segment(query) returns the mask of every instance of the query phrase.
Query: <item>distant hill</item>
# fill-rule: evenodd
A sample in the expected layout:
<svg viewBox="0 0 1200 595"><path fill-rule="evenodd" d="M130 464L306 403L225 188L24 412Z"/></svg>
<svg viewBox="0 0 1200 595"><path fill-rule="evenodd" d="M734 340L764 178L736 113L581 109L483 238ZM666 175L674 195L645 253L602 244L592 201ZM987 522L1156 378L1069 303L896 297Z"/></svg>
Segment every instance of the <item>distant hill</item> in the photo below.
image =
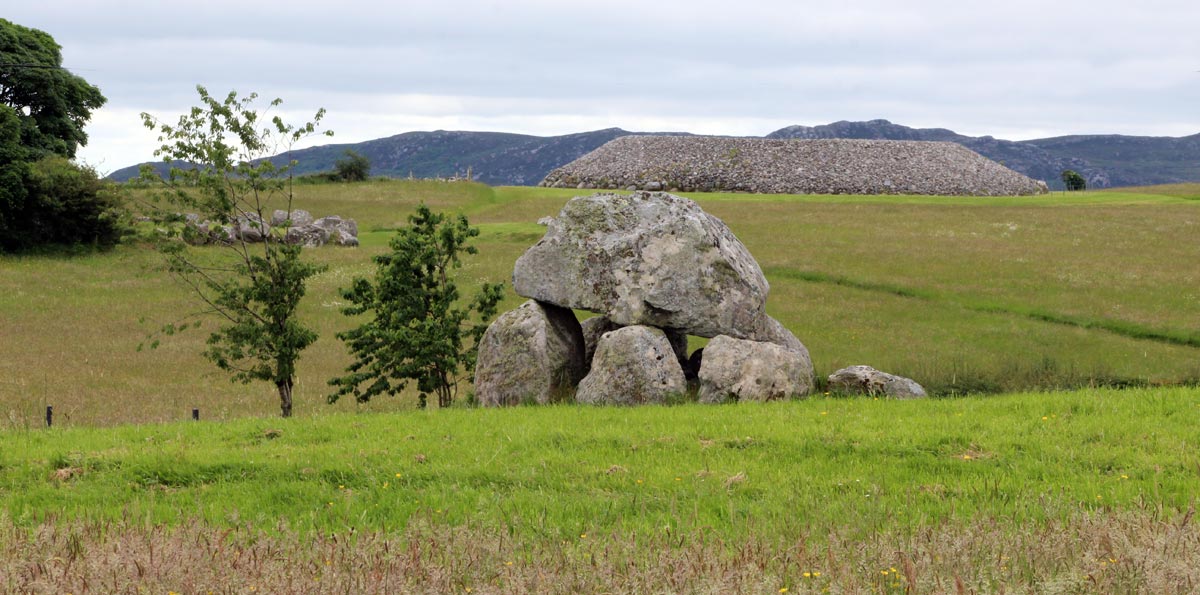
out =
<svg viewBox="0 0 1200 595"><path fill-rule="evenodd" d="M293 151L289 157L298 161L296 172L300 174L330 171L348 148L368 158L371 164L371 174L377 176L426 178L464 176L470 168L473 179L492 185L536 185L551 170L576 159L617 137L647 133L629 132L616 127L602 130L550 137L490 132L451 131L411 132L355 144L333 144ZM124 181L137 176L139 166L132 166L114 172L107 177L114 180ZM166 166L156 163L156 169L165 173Z"/></svg>
<svg viewBox="0 0 1200 595"><path fill-rule="evenodd" d="M774 139L870 139L948 141L958 143L1027 176L1045 181L1053 188L1061 188L1060 172L1070 168L1082 174L1093 188L1200 181L1200 134L1180 138L1109 135L1076 135L1024 141L1008 141L987 136L971 137L940 128L915 129L880 119L863 122L842 121L820 126L790 126L765 135ZM552 170L570 162L620 136L664 133L631 132L616 128L549 137L505 133L457 131L412 132L354 144L325 145L292 152L291 158L298 160L298 173L328 172L348 148L369 158L373 175L421 178L463 176L469 168L474 179L493 185L536 185ZM115 171L108 178L121 181L137 176L138 165Z"/></svg>

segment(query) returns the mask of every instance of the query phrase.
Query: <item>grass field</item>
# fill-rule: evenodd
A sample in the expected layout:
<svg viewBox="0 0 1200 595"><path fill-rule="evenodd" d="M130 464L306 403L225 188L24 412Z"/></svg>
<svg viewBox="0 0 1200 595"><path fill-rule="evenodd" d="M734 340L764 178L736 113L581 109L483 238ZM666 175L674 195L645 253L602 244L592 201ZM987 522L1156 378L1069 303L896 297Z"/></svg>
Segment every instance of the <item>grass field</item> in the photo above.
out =
<svg viewBox="0 0 1200 595"><path fill-rule="evenodd" d="M1168 187L1164 194L1105 192L1013 198L694 195L706 209L725 220L761 263L772 286L767 309L808 344L820 377L842 366L864 363L916 379L937 395L1093 386L1164 385L1194 382L1200 377L1200 281L1199 203L1185 187ZM157 351L136 351L156 329L195 310L185 291L162 273L152 251L127 245L109 253L75 257L0 257L0 316L4 322L0 353L0 423L12 428L37 426L49 404L63 424L101 425L182 419L197 407L206 420L275 413L273 386L232 384L198 355L206 333L194 331L170 338ZM338 289L373 270L369 257L383 250L391 233L421 200L437 209L464 212L482 229L479 255L462 270L464 282L509 280L514 260L545 231L533 221L556 213L575 190L489 187L462 183L380 181L361 184L300 186L298 204L318 215L337 213L360 221L361 249L321 248L308 254L331 267L312 282L301 312L321 332L321 339L302 357L296 395L298 415L407 409L413 399L380 400L364 406L345 401L332 408L324 403L327 382L350 361L334 334L354 324L339 313ZM522 301L510 292L502 308L513 307Z"/></svg>
<svg viewBox="0 0 1200 595"><path fill-rule="evenodd" d="M555 407L334 415L307 418L7 432L1 440L0 590L21 591L39 584L78 589L85 577L103 592L141 583L131 571L161 548L151 584L165 590L201 592L222 584L226 592L297 591L310 584L370 591L587 592L956 592L958 580L968 592L1136 592L1189 593L1199 579L1200 533L1189 520L1200 476L1199 389L1099 390L921 401L823 398L763 405L608 408ZM55 557L63 563L32 579L30 565ZM234 584L222 579L221 564L243 564Z"/></svg>
<svg viewBox="0 0 1200 595"><path fill-rule="evenodd" d="M301 311L323 336L301 359L295 419L280 421L273 386L235 385L199 356L204 331L167 337L157 351L136 350L158 328L195 310L185 291L163 274L154 252L133 244L100 255L0 257L0 592L299 593L311 592L548 593L1194 593L1200 590L1200 534L1192 517L1200 484L1200 283L1200 184L1019 198L693 195L705 209L722 218L756 255L772 286L767 309L809 345L819 376L861 362L915 378L943 398L909 402L823 396L767 405L589 408L568 406L415 411L412 397L325 405L326 382L349 362L334 334L353 324L339 314L338 289L372 270L371 261L418 202L468 215L482 230L479 255L460 274L464 284L508 280L515 259L545 231L535 223L579 191L402 181L376 181L362 184L301 186L299 207L359 220L361 249L311 249L309 257L330 266L310 286ZM46 405L55 406L55 429L41 428ZM183 421L198 407L202 422ZM504 308L522 300L509 292Z"/></svg>

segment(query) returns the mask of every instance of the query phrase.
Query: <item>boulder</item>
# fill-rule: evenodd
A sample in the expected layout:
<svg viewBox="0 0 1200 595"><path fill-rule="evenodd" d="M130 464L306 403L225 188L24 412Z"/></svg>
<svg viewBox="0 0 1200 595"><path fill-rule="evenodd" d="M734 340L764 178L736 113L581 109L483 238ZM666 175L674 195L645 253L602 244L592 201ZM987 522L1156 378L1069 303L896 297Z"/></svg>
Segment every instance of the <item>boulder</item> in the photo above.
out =
<svg viewBox="0 0 1200 595"><path fill-rule="evenodd" d="M335 215L332 216L323 217L312 222L312 225L326 229L332 236L335 231L343 231L357 238L358 230L355 219L344 219Z"/></svg>
<svg viewBox="0 0 1200 595"><path fill-rule="evenodd" d="M808 350L797 337L779 322L765 313L757 324L749 339L756 341L772 343L803 354L808 358Z"/></svg>
<svg viewBox="0 0 1200 595"><path fill-rule="evenodd" d="M338 246L351 247L357 247L359 244L358 238L344 229L336 229L331 235L331 241Z"/></svg>
<svg viewBox="0 0 1200 595"><path fill-rule="evenodd" d="M747 339L759 332L769 286L761 270L745 247L720 220L704 212L694 201L667 193L638 192L632 195L602 194L572 198L548 227L546 235L517 260L513 275L514 289L519 295L565 307L582 309L604 314L621 326L641 325L675 329L690 335L713 337L721 334Z"/></svg>
<svg viewBox="0 0 1200 595"><path fill-rule="evenodd" d="M580 323L585 347L585 368L590 369L597 345L601 336L606 333L621 327L604 316L596 316L585 320Z"/></svg>
<svg viewBox="0 0 1200 595"><path fill-rule="evenodd" d="M807 356L773 343L743 340L725 336L718 336L710 341L704 350L702 364L699 371L699 400L703 403L721 403L729 401L768 401L810 394L813 388L813 368Z"/></svg>
<svg viewBox="0 0 1200 595"><path fill-rule="evenodd" d="M926 397L926 393L922 386L911 379L886 373L865 365L857 365L838 370L828 377L828 384L831 391L847 393L874 395L882 395L901 399Z"/></svg>
<svg viewBox="0 0 1200 595"><path fill-rule="evenodd" d="M666 335L659 329L640 325L624 327L604 334L599 341L590 372L580 383L575 397L579 403L614 405L634 405L666 402L669 396L686 392L686 381Z"/></svg>
<svg viewBox="0 0 1200 595"><path fill-rule="evenodd" d="M530 401L542 404L552 401L556 395L568 390L580 380L585 370L583 337L580 326L572 311L549 304L541 304L531 300L497 318L487 329L480 342L475 375L475 393L479 403L485 406L505 406L521 404Z"/></svg>
<svg viewBox="0 0 1200 595"><path fill-rule="evenodd" d="M307 211L299 209L295 209L290 212L283 210L274 210L271 217L271 226L276 227L280 227L285 226L290 219L291 222L290 227L295 227L307 225L314 221L312 215Z"/></svg>
<svg viewBox="0 0 1200 595"><path fill-rule="evenodd" d="M288 244L298 244L307 247L316 247L321 246L328 242L330 237L329 231L321 227L310 224L309 225L295 226L288 228L285 239Z"/></svg>
<svg viewBox="0 0 1200 595"><path fill-rule="evenodd" d="M238 239L250 243L260 242L264 240L264 234L269 232L269 227L261 217L254 213L244 213L238 217L232 226Z"/></svg>

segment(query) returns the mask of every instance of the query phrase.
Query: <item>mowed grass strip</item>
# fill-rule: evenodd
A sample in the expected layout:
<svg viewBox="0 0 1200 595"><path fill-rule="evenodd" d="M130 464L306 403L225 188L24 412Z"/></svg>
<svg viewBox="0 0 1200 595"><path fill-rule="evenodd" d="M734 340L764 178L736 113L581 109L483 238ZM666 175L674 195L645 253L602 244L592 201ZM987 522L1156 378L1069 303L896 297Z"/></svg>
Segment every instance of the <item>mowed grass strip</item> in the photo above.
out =
<svg viewBox="0 0 1200 595"><path fill-rule="evenodd" d="M922 401L823 398L761 405L620 408L558 407L439 411L103 428L7 432L0 437L0 584L18 592L109 581L188 591L227 585L299 593L310 583L324 589L410 588L417 591L540 592L597 591L736 592L880 592L957 593L957 580L983 593L1017 585L1105 585L1104 592L1187 592L1187 580L1196 580L1200 535L1190 517L1200 476L1200 389L1103 390ZM29 571L54 555L64 560L65 570ZM153 554L159 562L145 575L134 569Z"/></svg>
<svg viewBox="0 0 1200 595"><path fill-rule="evenodd" d="M859 527L864 535L881 527L913 527L980 516L1039 523L1077 512L1157 506L1185 510L1193 501L1200 476L1199 389L1103 390L918 401L822 398L762 405L607 408L568 406L490 410L462 409L370 415L341 414L289 420L244 420L88 429L14 431L0 436L0 505L18 525L35 525L49 517L109 521L127 516L170 525L184 518L269 528L281 521L298 530L388 529L405 526L412 517L431 517L443 524L501 527L532 538L557 540L592 532L645 534L706 529L728 538L786 536L802 530Z"/></svg>

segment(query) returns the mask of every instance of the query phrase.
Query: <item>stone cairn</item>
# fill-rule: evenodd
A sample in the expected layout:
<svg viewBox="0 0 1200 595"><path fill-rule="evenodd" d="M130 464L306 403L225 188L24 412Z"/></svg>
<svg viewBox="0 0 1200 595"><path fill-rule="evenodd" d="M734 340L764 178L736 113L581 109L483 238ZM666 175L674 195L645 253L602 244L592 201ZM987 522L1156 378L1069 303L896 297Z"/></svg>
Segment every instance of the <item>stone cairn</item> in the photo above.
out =
<svg viewBox="0 0 1200 595"><path fill-rule="evenodd" d="M757 262L724 223L688 199L663 192L640 192L630 195L602 194L572 198L548 225L547 234L515 263L513 290L530 301L494 320L481 340L475 378L476 397L483 406L499 406L551 402L573 396L580 403L629 405L666 402L696 383L700 400L708 404L744 400L763 401L805 395L813 390L813 366L807 349L793 334L764 312L769 286ZM688 335L712 338L706 349L687 354ZM585 310L599 314L580 323L571 309Z"/></svg>
<svg viewBox="0 0 1200 595"><path fill-rule="evenodd" d="M993 196L1037 195L1049 191L1045 183L1029 178L956 143L948 142L835 139L804 140L691 136L626 136L617 138L548 174L540 185L554 187L672 191L825 194L903 194Z"/></svg>
<svg viewBox="0 0 1200 595"><path fill-rule="evenodd" d="M209 221L201 221L198 215L191 213L185 215L185 241L193 245L229 245L241 240L250 243L263 242L264 234L270 233L273 228L279 230L287 243L315 247L330 243L340 246L354 247L359 245L357 223L352 219L344 219L336 215L314 219L308 211L296 209L291 211L275 210L268 222L254 213L244 213L231 223L225 224Z"/></svg>

